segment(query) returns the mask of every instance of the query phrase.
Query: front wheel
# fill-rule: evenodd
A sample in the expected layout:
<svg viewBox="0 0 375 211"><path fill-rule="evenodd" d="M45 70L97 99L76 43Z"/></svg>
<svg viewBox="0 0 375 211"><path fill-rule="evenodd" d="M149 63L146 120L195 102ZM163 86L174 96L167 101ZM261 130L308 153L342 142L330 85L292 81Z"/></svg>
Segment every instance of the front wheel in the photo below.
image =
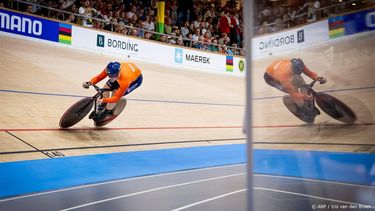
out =
<svg viewBox="0 0 375 211"><path fill-rule="evenodd" d="M59 124L61 128L66 128L70 127L74 125L80 121L89 113L93 106L94 102L93 98L89 97L86 97L77 102L68 109L63 115L60 120Z"/></svg>
<svg viewBox="0 0 375 211"><path fill-rule="evenodd" d="M316 102L321 109L330 116L335 119L342 122L352 124L350 123L354 123L357 119L356 115L351 108L338 99L332 96L325 93L316 93Z"/></svg>

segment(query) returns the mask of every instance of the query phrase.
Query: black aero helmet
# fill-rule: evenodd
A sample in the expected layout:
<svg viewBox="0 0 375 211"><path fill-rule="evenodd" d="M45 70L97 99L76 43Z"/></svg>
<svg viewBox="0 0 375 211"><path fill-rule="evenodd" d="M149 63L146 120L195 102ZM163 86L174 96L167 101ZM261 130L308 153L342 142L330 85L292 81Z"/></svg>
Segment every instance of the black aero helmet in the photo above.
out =
<svg viewBox="0 0 375 211"><path fill-rule="evenodd" d="M303 71L305 67L304 63L303 62L300 58L295 58L291 59L292 70L293 74L301 74Z"/></svg>
<svg viewBox="0 0 375 211"><path fill-rule="evenodd" d="M119 73L120 69L120 63L118 62L110 62L107 66L106 70L108 77L113 78L117 77Z"/></svg>

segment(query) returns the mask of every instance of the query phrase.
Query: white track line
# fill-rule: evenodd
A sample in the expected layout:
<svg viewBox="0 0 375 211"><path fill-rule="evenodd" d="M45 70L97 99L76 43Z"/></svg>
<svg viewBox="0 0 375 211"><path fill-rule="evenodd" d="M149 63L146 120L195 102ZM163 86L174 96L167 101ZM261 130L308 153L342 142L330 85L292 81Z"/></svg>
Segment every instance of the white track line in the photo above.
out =
<svg viewBox="0 0 375 211"><path fill-rule="evenodd" d="M322 183L326 183L342 185L358 187L364 188L375 189L375 186L369 186L356 184L350 183L337 182L333 181L322 180L306 178L298 177L280 176L276 175L258 174L254 174L254 176L263 177L264 177L283 178L296 180L309 181Z"/></svg>
<svg viewBox="0 0 375 211"><path fill-rule="evenodd" d="M208 170L224 168L247 165L244 163L242 164L237 164L222 166L211 167L205 168L196 169L188 170L183 170L174 172L159 174L144 176L129 178L118 180L103 182L92 184L85 185L72 187L70 188L62 189L51 191L49 191L38 193L27 195L10 198L0 200L0 204L2 202L8 201L25 198L42 195L54 193L83 188L97 186L115 183L129 181L143 179L155 177L170 175L179 174L189 172L203 171Z"/></svg>
<svg viewBox="0 0 375 211"><path fill-rule="evenodd" d="M308 197L323 200L337 202L347 204L366 206L368 206L375 207L374 205L368 205L362 204L351 202L339 200L327 198L311 195L299 193L286 191L279 190L266 188L260 187L254 187L254 190L259 190L270 191L274 192L290 194L295 195Z"/></svg>
<svg viewBox="0 0 375 211"><path fill-rule="evenodd" d="M369 206L372 208L375 207L374 205L369 205L362 204L351 202L339 200L328 198L321 197L312 195L304 194L293 192L279 190L266 188L260 187L254 187L254 190L259 190L270 191L275 192L288 194L301 196L318 199L321 200L336 202L341 203L366 207L370 208ZM228 193L214 197L210 198L200 201L190 204L171 210L172 211L180 211L197 205L205 203L211 201L221 198L238 193L243 192L248 190L246 189L243 189L239 190Z"/></svg>
<svg viewBox="0 0 375 211"><path fill-rule="evenodd" d="M243 189L239 190L228 193L214 197L210 198L200 201L181 207L171 210L172 211L178 211L188 208L204 203L215 200L221 198L231 195L242 192L246 191L248 189Z"/></svg>
<svg viewBox="0 0 375 211"><path fill-rule="evenodd" d="M60 211L65 211L72 210L101 203L110 201L118 199L125 198L131 196L142 194L165 189L176 187L193 184L196 183L204 182L214 180L232 177L244 175L246 175L246 173L241 173L237 174L234 174L223 176L206 179L193 181L191 182L181 183L173 185L165 186L157 188L155 188L143 191L133 193L119 196L106 199L93 202L84 204L78 206L72 207L65 209L64 209Z"/></svg>

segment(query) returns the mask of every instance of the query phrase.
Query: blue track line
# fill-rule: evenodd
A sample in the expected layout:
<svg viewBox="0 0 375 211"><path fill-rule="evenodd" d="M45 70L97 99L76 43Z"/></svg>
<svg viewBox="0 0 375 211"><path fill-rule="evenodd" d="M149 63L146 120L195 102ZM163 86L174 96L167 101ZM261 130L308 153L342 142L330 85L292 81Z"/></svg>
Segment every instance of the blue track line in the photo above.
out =
<svg viewBox="0 0 375 211"><path fill-rule="evenodd" d="M133 101L147 102L158 103L164 103L183 104L192 104L205 105L224 106L232 106L241 107L245 105L238 104L234 104L216 103L196 102L180 101L175 101L163 100L165 101L160 100L156 100L138 99L128 99L126 100ZM2 89L4 90L0 90L0 92L16 93L23 94L43 95L51 96L68 97L74 97L78 98L89 97L89 96L78 95L60 94L53 93L35 92L24 91L12 90L6 90Z"/></svg>
<svg viewBox="0 0 375 211"><path fill-rule="evenodd" d="M88 96L78 95L61 94L52 93L36 92L25 91L11 90L0 90L0 92L16 93L23 94L41 95L54 96L71 97L75 97L79 98L86 97Z"/></svg>
<svg viewBox="0 0 375 211"><path fill-rule="evenodd" d="M360 90L371 89L375 89L375 87L358 87L356 88L339 89L327 90L318 91L321 92L329 93L336 92L351 91ZM253 98L254 101L259 100L265 100L270 99L281 98L285 95L281 95L279 96L265 97Z"/></svg>
<svg viewBox="0 0 375 211"><path fill-rule="evenodd" d="M177 101L167 100L159 100L139 99L128 99L126 100L143 102L162 103L183 104L189 104L204 105L225 106L230 106L241 107L246 105L238 104L214 103L202 102ZM70 97L74 97L78 98L87 97L89 96L78 95L62 94L53 93L37 92L24 91L12 90L8 90L2 89L0 92L17 93L23 94L44 95L51 96ZM342 89L324 90L320 92L328 92L326 93L335 92L352 91L356 90L375 89L375 85L371 87L362 87L352 88ZM285 95L279 95L281 96L263 97L253 98L254 101L261 100L265 100L272 99L281 98Z"/></svg>

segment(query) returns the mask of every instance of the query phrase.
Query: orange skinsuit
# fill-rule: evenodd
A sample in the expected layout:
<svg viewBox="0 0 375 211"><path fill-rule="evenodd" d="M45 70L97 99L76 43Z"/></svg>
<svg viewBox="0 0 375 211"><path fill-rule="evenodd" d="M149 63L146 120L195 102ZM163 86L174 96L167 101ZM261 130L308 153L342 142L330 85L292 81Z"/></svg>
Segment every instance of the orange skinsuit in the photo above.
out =
<svg viewBox="0 0 375 211"><path fill-rule="evenodd" d="M283 59L275 61L271 64L271 65L267 67L266 72L272 79L280 83L288 93L292 96L295 101L302 101L303 103L303 99L304 95L300 94L296 88L292 83L293 79L292 67L290 59ZM313 80L318 79L319 76L315 73L310 70L305 66L303 72L305 74Z"/></svg>
<svg viewBox="0 0 375 211"><path fill-rule="evenodd" d="M127 62L123 63L121 63L119 74L117 80L120 86L116 91L112 97L107 98L103 98L103 102L106 103L115 103L120 100L123 95L124 95L130 84L136 80L141 75L141 71L135 64ZM90 80L91 84L95 84L107 77L106 68L101 72L101 73Z"/></svg>

